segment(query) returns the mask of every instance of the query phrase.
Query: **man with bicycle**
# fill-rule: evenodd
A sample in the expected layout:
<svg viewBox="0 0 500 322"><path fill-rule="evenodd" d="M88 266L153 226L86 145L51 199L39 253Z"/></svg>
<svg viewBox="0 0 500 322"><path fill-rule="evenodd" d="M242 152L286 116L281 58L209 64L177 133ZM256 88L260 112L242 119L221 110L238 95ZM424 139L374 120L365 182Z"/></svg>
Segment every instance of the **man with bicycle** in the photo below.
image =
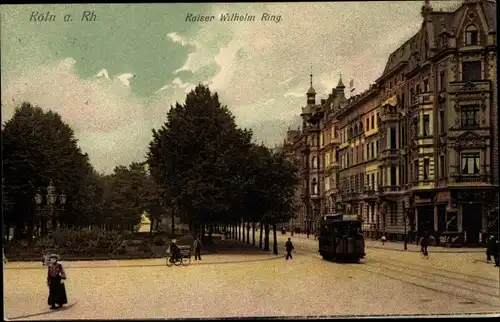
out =
<svg viewBox="0 0 500 322"><path fill-rule="evenodd" d="M171 241L170 248L170 252L172 255L170 261L173 262L177 259L180 258L180 249L176 244L176 239L174 239Z"/></svg>

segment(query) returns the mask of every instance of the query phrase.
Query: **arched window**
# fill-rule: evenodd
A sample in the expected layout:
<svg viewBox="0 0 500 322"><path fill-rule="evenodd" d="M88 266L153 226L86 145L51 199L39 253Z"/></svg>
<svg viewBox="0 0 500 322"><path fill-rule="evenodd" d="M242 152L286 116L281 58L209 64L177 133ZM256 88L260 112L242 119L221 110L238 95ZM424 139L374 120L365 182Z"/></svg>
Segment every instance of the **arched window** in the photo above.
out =
<svg viewBox="0 0 500 322"><path fill-rule="evenodd" d="M469 46L477 45L478 43L478 28L474 25L470 25L466 27L465 32L465 37L466 45Z"/></svg>
<svg viewBox="0 0 500 322"><path fill-rule="evenodd" d="M356 124L354 127L354 135L357 135L358 133L358 128Z"/></svg>
<svg viewBox="0 0 500 322"><path fill-rule="evenodd" d="M311 189L313 194L317 194L318 192L318 183L316 178L313 178L313 179L311 183Z"/></svg>
<svg viewBox="0 0 500 322"><path fill-rule="evenodd" d="M315 169L317 168L317 158L314 156L312 159L312 168Z"/></svg>
<svg viewBox="0 0 500 322"><path fill-rule="evenodd" d="M349 128L348 139L352 138L353 134L353 130L351 126L350 128Z"/></svg>
<svg viewBox="0 0 500 322"><path fill-rule="evenodd" d="M363 132L364 128L363 129L363 124L364 123L360 122L359 127L359 131L362 132Z"/></svg>

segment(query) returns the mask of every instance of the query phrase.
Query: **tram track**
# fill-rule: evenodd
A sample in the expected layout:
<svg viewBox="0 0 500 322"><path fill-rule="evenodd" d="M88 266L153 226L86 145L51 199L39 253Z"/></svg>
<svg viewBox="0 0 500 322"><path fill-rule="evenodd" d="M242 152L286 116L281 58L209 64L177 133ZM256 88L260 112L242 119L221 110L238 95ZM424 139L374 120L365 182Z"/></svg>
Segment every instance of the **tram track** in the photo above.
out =
<svg viewBox="0 0 500 322"><path fill-rule="evenodd" d="M351 264L353 269L381 276L407 284L428 290L451 296L469 304L478 303L494 308L498 313L500 305L498 292L493 294L493 289L498 290L498 281L491 279L478 276L468 276L483 281L481 282L459 278L443 274L442 271L454 275L462 275L466 277L469 275L433 267L426 265L420 265L403 261L403 264L389 259L364 259L361 264ZM323 259L317 253L317 249L307 245L301 245L301 250L294 252L300 255L320 260ZM478 287L485 288L487 290L478 290Z"/></svg>

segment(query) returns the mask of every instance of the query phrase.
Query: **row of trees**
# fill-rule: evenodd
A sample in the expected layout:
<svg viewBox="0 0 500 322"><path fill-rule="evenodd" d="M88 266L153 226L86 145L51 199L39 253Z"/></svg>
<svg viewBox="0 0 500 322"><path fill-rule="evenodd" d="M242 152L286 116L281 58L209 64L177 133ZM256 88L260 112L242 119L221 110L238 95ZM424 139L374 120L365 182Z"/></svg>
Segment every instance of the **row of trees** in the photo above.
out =
<svg viewBox="0 0 500 322"><path fill-rule="evenodd" d="M276 224L289 221L294 212L293 198L297 181L296 169L283 154L276 153L252 141L252 131L237 127L234 117L226 106L221 105L217 94L212 94L207 86L199 85L187 95L184 104L177 104L168 111L166 121L160 129L154 131L145 162L116 167L111 175L100 174L90 164L88 156L81 151L70 127L62 121L58 114L24 103L16 109L14 116L2 126L3 156L3 187L2 202L4 214L4 228L15 227L15 239L25 235L30 239L39 224L46 225L40 219L34 198L37 191L46 196L46 188L52 180L59 194L63 188L68 198L63 210L56 223L62 227L78 228L93 226L105 229L130 230L140 222L142 212L147 211L151 220L151 229L169 210L184 223L189 224L193 233L204 237L206 228L211 233L216 225L231 230L244 223L255 228L258 222L264 233L264 248L269 250L269 234L272 228L276 235Z"/></svg>
<svg viewBox="0 0 500 322"><path fill-rule="evenodd" d="M264 248L269 250L269 235L271 227L276 235L276 224L290 220L294 212L293 198L298 181L295 167L283 154L275 153L263 146L253 143L251 130L238 128L234 117L227 107L220 103L217 93L212 94L207 86L199 85L187 95L184 105L178 103L169 110L166 121L160 129L153 131L153 139L150 143L147 161L161 198L178 214L183 222L189 223L192 232L204 237L206 227L211 233L214 225L233 228L244 223L255 228L257 222L265 232Z"/></svg>
<svg viewBox="0 0 500 322"><path fill-rule="evenodd" d="M58 114L50 111L46 112L28 103L24 103L16 109L13 117L2 126L2 152L3 156L2 197L3 227L8 239L9 228L14 228L14 239L25 237L31 239L35 230L47 224L41 214L49 214L46 199L38 210L34 197L38 191L44 197L47 193L46 188L52 181L59 195L63 190L67 196L67 201L64 206L59 203L55 205L57 217L56 225L73 228L97 226L107 229L131 230L140 222L142 211L148 211L155 216L159 214L156 190L152 178L143 163L134 163L128 167L122 166L116 167L111 175L99 174L90 164L88 156L81 151L71 128L64 122Z"/></svg>

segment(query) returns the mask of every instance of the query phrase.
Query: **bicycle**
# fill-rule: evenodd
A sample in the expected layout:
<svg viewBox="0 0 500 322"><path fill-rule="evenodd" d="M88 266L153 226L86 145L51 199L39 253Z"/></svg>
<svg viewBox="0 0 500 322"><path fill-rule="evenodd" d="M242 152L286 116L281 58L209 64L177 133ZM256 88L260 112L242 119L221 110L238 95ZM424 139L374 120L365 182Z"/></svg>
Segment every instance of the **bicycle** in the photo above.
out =
<svg viewBox="0 0 500 322"><path fill-rule="evenodd" d="M180 266L181 265L183 261L183 257L181 256L179 256L174 259L173 260L172 255L168 256L167 255L166 262L166 266L168 267L172 267L173 265L178 266Z"/></svg>
<svg viewBox="0 0 500 322"><path fill-rule="evenodd" d="M172 255L171 253L167 253L166 262L167 267L172 267L173 265L178 266L182 265L184 266L188 266L191 262L191 254L190 247L188 246L180 246L180 253L176 259L172 260Z"/></svg>

